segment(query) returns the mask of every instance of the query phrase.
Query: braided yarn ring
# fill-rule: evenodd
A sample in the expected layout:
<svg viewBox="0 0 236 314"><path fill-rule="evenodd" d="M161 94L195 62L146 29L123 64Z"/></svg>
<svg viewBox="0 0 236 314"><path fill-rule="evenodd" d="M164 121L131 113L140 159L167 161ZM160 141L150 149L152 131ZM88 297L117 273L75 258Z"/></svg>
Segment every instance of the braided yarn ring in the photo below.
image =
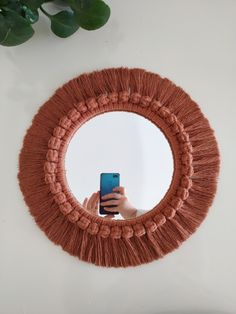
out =
<svg viewBox="0 0 236 314"><path fill-rule="evenodd" d="M219 166L219 153L213 130L199 108L183 90L172 83L156 74L139 69L116 68L84 74L70 81L56 91L54 95L41 107L25 137L20 157L19 183L27 204L38 225L54 243L61 245L63 249L83 260L102 266L109 266L122 267L146 263L163 256L176 248L193 233L205 217L215 195ZM107 220L87 212L75 198L69 189L66 179L64 165L64 159L69 142L76 131L86 122L96 116L111 111L122 111L131 112L142 116L160 128L166 137L172 150L174 162L174 172L171 184L165 196L157 205L144 215L128 220Z"/></svg>

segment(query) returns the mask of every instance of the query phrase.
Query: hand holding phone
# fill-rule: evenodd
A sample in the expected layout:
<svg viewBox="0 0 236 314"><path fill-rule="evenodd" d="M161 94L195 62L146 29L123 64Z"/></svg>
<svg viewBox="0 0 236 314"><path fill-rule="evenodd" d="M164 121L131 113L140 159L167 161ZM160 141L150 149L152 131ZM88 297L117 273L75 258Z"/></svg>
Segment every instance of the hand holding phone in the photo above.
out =
<svg viewBox="0 0 236 314"><path fill-rule="evenodd" d="M113 189L120 186L120 174L118 173L102 173L100 176L100 204L102 201L102 196L112 193L114 193ZM104 206L102 206L100 205L99 209L99 213L102 215L116 215L120 213L118 212L112 212L112 213L105 210L104 211ZM117 207L114 205L110 205L106 207Z"/></svg>

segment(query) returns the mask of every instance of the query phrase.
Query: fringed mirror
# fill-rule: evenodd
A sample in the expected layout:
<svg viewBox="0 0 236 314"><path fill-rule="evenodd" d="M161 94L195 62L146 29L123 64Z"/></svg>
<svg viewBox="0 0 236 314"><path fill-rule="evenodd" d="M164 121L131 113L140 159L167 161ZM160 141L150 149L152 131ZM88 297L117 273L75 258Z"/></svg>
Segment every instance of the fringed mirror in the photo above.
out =
<svg viewBox="0 0 236 314"><path fill-rule="evenodd" d="M174 250L196 230L205 217L215 195L219 166L219 153L214 133L199 107L183 90L167 79L141 69L113 68L81 75L73 79L57 90L53 96L39 109L25 137L19 160L19 182L26 203L37 224L45 233L49 239L69 253L83 260L97 265L111 267L121 267L134 266L155 260Z"/></svg>

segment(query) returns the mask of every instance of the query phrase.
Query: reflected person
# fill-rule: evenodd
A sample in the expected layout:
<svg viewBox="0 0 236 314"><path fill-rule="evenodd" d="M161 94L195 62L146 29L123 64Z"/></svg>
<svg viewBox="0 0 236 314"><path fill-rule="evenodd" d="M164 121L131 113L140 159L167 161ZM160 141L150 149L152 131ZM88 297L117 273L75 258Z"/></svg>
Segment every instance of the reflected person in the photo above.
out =
<svg viewBox="0 0 236 314"><path fill-rule="evenodd" d="M103 217L106 219L111 219L115 217L116 216L112 213L115 212L119 212L120 215L125 219L131 219L143 214L145 212L135 208L129 201L125 193L125 191L124 187L120 186L121 187L115 187L113 190L114 193L110 193L103 196L101 198L102 201L100 205L104 206L104 209L109 212L111 213ZM85 198L84 202L83 203L83 207L88 211L96 215L98 215L98 211L100 195L100 191L93 193L89 198ZM116 207L107 207L105 206L109 206L112 205Z"/></svg>

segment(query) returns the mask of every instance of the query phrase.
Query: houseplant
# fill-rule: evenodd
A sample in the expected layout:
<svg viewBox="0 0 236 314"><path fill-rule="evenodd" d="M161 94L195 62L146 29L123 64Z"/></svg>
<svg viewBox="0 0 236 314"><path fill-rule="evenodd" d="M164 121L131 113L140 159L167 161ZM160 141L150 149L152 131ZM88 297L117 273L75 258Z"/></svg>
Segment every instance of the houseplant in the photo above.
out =
<svg viewBox="0 0 236 314"><path fill-rule="evenodd" d="M110 8L103 0L68 0L60 1L63 9L55 14L50 14L45 8L45 3L50 2L53 4L58 4L58 1L48 0L0 0L0 44L4 46L14 46L22 44L31 38L34 34L33 24L37 22L39 18L39 13L40 11L50 19L51 29L54 34L62 38L68 37L75 33L80 27L87 30L94 30L103 26L108 20L110 16Z"/></svg>

